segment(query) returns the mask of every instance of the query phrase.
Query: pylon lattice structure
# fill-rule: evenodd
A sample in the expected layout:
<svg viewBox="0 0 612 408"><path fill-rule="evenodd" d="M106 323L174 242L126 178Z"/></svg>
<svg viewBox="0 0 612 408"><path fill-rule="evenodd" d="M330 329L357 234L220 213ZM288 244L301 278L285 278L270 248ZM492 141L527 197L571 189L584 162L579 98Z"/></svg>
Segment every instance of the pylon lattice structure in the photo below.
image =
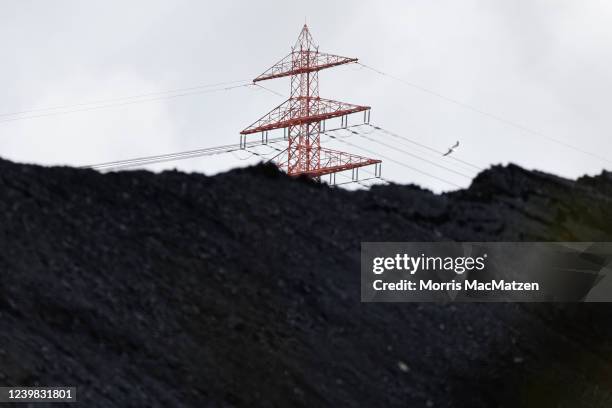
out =
<svg viewBox="0 0 612 408"><path fill-rule="evenodd" d="M342 126L346 126L348 114L364 112L364 121L369 122L370 107L351 104L320 98L318 74L320 70L350 63L357 62L357 58L350 58L319 52L306 25L304 25L297 42L288 55L255 79L254 83L266 80L291 76L291 97L241 132L241 145L246 145L247 135L261 132L264 143L267 139L267 132L271 130L285 128L289 146L277 159L276 164L289 175L294 176L303 175L318 179L322 176L352 169L355 176L358 168L371 165L375 165L375 175L379 177L381 161L321 147L320 136L326 119L341 117Z"/></svg>

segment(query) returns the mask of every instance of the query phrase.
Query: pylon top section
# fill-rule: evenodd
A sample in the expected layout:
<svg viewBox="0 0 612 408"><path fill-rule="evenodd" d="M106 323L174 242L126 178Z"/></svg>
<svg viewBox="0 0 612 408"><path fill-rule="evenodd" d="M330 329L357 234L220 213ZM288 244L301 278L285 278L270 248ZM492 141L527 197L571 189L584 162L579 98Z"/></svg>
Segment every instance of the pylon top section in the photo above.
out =
<svg viewBox="0 0 612 408"><path fill-rule="evenodd" d="M345 64L357 62L358 58L351 58L325 53L318 52L318 47L314 42L307 25L305 24L291 53L282 59L273 66L252 81L257 82L277 78L306 73L319 71L323 69Z"/></svg>
<svg viewBox="0 0 612 408"><path fill-rule="evenodd" d="M315 44L311 34L306 23L305 23L299 35L293 50L298 49L302 49L306 50L311 49L318 49L318 46Z"/></svg>

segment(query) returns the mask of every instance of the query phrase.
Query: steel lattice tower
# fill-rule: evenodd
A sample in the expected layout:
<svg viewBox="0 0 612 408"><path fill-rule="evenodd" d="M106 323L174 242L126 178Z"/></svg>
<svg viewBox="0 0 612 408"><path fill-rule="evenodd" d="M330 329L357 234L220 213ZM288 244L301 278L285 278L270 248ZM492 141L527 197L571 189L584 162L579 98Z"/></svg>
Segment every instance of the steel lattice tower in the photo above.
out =
<svg viewBox="0 0 612 408"><path fill-rule="evenodd" d="M380 161L321 147L320 136L326 119L341 117L343 126L347 125L347 115L364 111L364 121L369 121L370 107L356 105L320 98L318 72L323 69L356 62L357 58L350 58L319 52L306 25L305 24L290 54L256 78L254 82L289 76L291 77L291 91L290 98L241 132L241 145L245 147L247 135L262 132L262 141L267 141L267 132L274 129L287 128L288 147L277 160L277 165L291 176L305 175L317 179L324 175L371 165L375 166L376 177L380 172Z"/></svg>

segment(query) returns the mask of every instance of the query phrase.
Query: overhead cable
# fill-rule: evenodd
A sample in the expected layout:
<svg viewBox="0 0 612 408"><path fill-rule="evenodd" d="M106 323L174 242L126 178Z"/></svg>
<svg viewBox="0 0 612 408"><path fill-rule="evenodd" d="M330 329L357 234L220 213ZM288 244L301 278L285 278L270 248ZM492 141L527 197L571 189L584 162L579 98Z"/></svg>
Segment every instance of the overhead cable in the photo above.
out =
<svg viewBox="0 0 612 408"><path fill-rule="evenodd" d="M92 105L106 104L107 103L153 96L180 92L191 91L204 88L208 88L231 85L241 83L248 83L248 80L239 80L237 81L230 81L199 85L188 87L178 88L167 90L150 92L112 98L96 100L94 101L71 104L58 105L50 107L40 108L36 108L12 112L0 113L0 117L13 116L39 112L73 108Z"/></svg>
<svg viewBox="0 0 612 408"><path fill-rule="evenodd" d="M547 140L592 157L608 163L612 163L611 159L556 138L554 138L538 131L529 128L523 125L495 114L488 112L469 104L453 98L444 95L438 92L429 89L415 83L410 82L367 65L358 62L358 64L371 71L399 82L418 90L424 92L451 103L509 126L524 132Z"/></svg>
<svg viewBox="0 0 612 408"><path fill-rule="evenodd" d="M346 141L341 138L337 138L333 136L331 137L336 139L343 143L373 155L376 157L379 157L411 170L418 173L437 180L449 185L459 188L461 188L461 186L453 182L424 171L384 155L382 155L374 151L352 143Z"/></svg>
<svg viewBox="0 0 612 408"><path fill-rule="evenodd" d="M441 151L414 140L398 134L378 126L370 125L375 129L379 130L389 135L398 139L404 140L410 143L423 148L437 154L441 157L445 152ZM445 159L452 160L463 164L471 167L476 170L482 171L484 168L474 164L461 159L453 155L454 156L446 156Z"/></svg>
<svg viewBox="0 0 612 408"><path fill-rule="evenodd" d="M100 105L84 107L78 109L64 110L56 112L50 112L32 115L8 117L9 118L0 119L0 123L10 122L31 119L75 113L91 111L135 104L182 97L209 93L226 91L234 89L253 86L253 84L249 83L226 87L187 92L162 96L143 99L131 100Z"/></svg>

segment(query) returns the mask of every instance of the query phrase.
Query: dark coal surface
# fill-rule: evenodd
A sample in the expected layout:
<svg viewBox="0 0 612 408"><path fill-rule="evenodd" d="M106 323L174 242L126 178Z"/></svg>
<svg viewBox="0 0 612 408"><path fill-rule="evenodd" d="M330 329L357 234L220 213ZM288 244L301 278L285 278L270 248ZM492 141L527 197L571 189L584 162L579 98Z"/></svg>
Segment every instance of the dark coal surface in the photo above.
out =
<svg viewBox="0 0 612 408"><path fill-rule="evenodd" d="M269 166L259 166L210 177L170 171L160 174L138 171L105 174L69 168L45 168L0 161L0 385L76 385L81 407L612 407L612 306L602 304L360 304L359 250L361 241L492 240L517 241L548 240L612 241L612 174L571 181L513 166L495 167L480 174L469 189L439 196L414 186L378 186L369 191L348 192L285 177Z"/></svg>

